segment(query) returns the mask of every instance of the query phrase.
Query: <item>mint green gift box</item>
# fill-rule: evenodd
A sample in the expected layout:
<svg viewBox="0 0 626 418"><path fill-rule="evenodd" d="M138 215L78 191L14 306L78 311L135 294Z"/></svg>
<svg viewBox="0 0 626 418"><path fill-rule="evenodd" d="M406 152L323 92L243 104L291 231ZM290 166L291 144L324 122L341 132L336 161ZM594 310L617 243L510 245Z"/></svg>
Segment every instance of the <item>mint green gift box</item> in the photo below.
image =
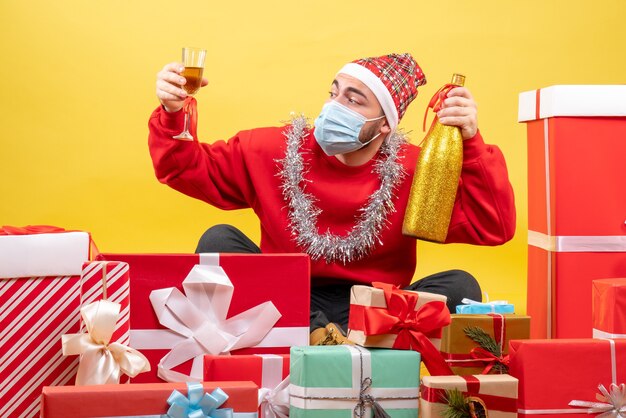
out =
<svg viewBox="0 0 626 418"><path fill-rule="evenodd" d="M292 347L290 353L290 418L351 418L358 415L360 404L365 406L363 418L373 417L371 405L368 401L371 396L392 418L416 418L418 414L418 404L420 372L420 353L411 350L369 349L347 345L315 346ZM363 396L359 395L363 387Z"/></svg>

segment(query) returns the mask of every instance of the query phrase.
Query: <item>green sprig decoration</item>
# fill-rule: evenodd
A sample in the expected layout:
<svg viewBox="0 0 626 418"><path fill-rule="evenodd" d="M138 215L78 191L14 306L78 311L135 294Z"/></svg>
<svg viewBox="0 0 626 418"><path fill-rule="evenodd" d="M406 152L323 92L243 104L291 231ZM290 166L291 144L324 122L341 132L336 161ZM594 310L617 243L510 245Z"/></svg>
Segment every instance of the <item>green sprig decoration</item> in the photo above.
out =
<svg viewBox="0 0 626 418"><path fill-rule="evenodd" d="M482 348L499 358L502 356L501 350L495 339L485 332L482 328L475 326L470 326L465 328L464 329L464 333ZM508 368L505 364L497 363L491 368L497 373L504 374L508 373Z"/></svg>
<svg viewBox="0 0 626 418"><path fill-rule="evenodd" d="M462 392L455 388L455 389L446 390L445 395L446 408L443 412L443 418L487 418L487 413L483 403L476 398L469 397L465 397Z"/></svg>
<svg viewBox="0 0 626 418"><path fill-rule="evenodd" d="M456 389L445 390L445 401L447 405L443 413L443 418L470 418L471 416L469 405L466 401L466 399L462 392L455 388Z"/></svg>

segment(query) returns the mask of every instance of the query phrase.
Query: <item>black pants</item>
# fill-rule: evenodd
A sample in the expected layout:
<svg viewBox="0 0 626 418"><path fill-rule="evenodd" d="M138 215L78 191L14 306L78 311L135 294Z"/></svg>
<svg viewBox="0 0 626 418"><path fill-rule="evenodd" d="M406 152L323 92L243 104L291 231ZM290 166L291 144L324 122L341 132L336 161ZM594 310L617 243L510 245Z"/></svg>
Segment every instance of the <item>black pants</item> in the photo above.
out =
<svg viewBox="0 0 626 418"><path fill-rule="evenodd" d="M443 295L447 297L447 306L453 314L463 298L468 298L478 301L482 301L482 295L480 287L476 279L470 274L461 270L449 270L425 277L411 284L404 289L429 292ZM331 322L338 324L345 330L348 323L350 295L350 289L353 283L345 283L311 288L311 330L324 326ZM195 253L213 252L230 253L261 253L260 248L239 230L231 225L217 225L208 229L201 237Z"/></svg>

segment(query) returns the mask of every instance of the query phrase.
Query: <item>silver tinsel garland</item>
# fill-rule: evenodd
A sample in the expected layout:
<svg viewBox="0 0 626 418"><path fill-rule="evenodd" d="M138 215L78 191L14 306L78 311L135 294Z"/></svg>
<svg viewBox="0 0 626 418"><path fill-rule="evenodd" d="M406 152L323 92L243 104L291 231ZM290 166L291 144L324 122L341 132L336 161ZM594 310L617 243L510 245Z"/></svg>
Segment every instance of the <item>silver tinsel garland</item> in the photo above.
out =
<svg viewBox="0 0 626 418"><path fill-rule="evenodd" d="M309 134L310 128L305 117L300 116L292 119L291 126L285 133L287 144L285 159L277 161L283 166L278 174L283 180L282 191L289 208L289 226L297 244L314 260L325 259L327 263L338 262L345 264L365 257L378 245L383 245L380 235L390 213L395 212L394 200L397 187L406 174L403 167L399 162L399 151L407 141L403 133L395 132L386 140L379 151L380 155L374 165L373 172L379 175L381 183L380 188L374 192L356 216L356 223L347 236L343 237L329 233L320 234L317 230L317 219L321 211L315 204L314 196L304 191L307 180L303 176L308 172L302 155L301 148Z"/></svg>

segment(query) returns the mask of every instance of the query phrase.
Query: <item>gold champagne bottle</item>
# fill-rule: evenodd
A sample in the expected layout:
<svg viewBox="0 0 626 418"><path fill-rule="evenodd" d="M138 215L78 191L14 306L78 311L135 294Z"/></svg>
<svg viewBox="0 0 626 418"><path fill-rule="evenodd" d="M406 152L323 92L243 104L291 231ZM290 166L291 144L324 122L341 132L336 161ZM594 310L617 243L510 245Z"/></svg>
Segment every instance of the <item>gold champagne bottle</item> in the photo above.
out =
<svg viewBox="0 0 626 418"><path fill-rule="evenodd" d="M416 168L406 209L402 231L405 235L428 241L443 243L446 239L460 177L463 158L463 140L460 129L454 126L444 126L436 116L423 142ZM454 74L450 85L445 86L437 92L430 104L439 99L437 96L443 91L445 95L452 87L464 85L465 77L459 74Z"/></svg>

